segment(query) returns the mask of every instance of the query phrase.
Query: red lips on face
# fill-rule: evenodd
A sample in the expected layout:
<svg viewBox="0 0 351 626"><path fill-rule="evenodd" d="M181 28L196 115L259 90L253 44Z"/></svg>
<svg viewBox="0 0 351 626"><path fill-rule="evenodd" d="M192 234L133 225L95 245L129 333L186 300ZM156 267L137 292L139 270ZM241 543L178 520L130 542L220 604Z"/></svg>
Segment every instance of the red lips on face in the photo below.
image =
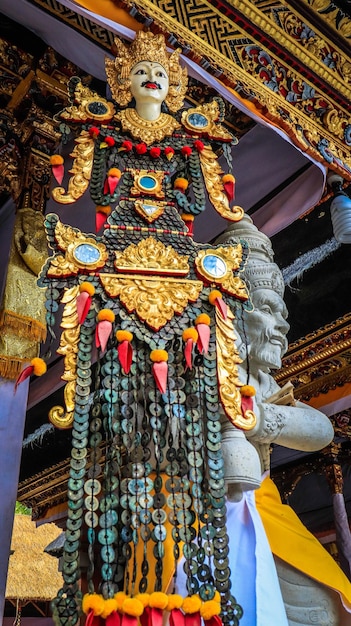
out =
<svg viewBox="0 0 351 626"><path fill-rule="evenodd" d="M149 82L145 84L145 87L151 89L158 89L158 87L155 83Z"/></svg>

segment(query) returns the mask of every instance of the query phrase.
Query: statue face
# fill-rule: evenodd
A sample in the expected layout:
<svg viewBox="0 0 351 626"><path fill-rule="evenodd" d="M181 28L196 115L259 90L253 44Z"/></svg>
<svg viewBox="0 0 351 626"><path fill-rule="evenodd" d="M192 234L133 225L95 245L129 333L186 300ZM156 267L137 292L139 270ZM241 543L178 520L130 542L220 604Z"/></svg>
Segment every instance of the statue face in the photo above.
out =
<svg viewBox="0 0 351 626"><path fill-rule="evenodd" d="M166 70L159 63L146 61L141 61L132 68L130 75L131 87L130 86L131 92L138 105L145 103L162 103L165 99L168 93L169 85L169 80Z"/></svg>
<svg viewBox="0 0 351 626"><path fill-rule="evenodd" d="M247 315L247 324L250 347L250 356L261 369L276 369L281 367L281 358L286 351L288 346L286 335L289 329L289 325L286 320L287 316L287 310L283 299L274 291L267 289L258 289L253 291L251 295L255 309Z"/></svg>

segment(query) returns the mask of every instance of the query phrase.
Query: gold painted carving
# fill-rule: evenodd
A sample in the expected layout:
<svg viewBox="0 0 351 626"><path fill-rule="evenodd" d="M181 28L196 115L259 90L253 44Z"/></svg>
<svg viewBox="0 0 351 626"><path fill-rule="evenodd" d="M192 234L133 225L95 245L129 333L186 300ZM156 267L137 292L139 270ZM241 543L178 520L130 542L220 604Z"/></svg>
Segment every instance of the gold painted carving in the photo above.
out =
<svg viewBox="0 0 351 626"><path fill-rule="evenodd" d="M61 302L65 304L62 317L61 328L64 329L61 335L60 344L57 352L64 356L64 372L61 378L68 382L65 386L64 393L65 408L61 406L57 405L51 408L49 412L49 421L56 427L62 429L67 429L72 427L74 417L76 380L77 358L80 326L79 325L76 303L76 299L79 293L79 286L74 287L66 290L62 298Z"/></svg>
<svg viewBox="0 0 351 626"><path fill-rule="evenodd" d="M158 141L162 141L166 137L171 136L175 130L179 129L180 125L175 118L165 113L161 113L157 120L151 121L146 120L140 117L134 108L128 108L115 114L115 119L120 121L123 131L131 134L133 138L143 141L148 145Z"/></svg>
<svg viewBox="0 0 351 626"><path fill-rule="evenodd" d="M76 275L80 269L86 269L94 271L103 267L108 257L108 253L104 244L95 240L92 236L87 236L77 229L65 225L58 221L55 228L55 238L59 248L65 252L65 255L59 254L52 257L48 271L47 276L52 278ZM98 256L97 260L90 262L91 263L80 261L77 257L77 249L84 244L95 250Z"/></svg>
<svg viewBox="0 0 351 626"><path fill-rule="evenodd" d="M139 170L135 170L128 167L128 171L132 174L134 178L133 185L130 191L131 195L135 196L144 195L150 195L154 196L159 199L165 198L165 194L162 188L162 183L166 172L161 171ZM155 186L152 190L142 185L142 178L145 177L152 178L155 182Z"/></svg>
<svg viewBox="0 0 351 626"><path fill-rule="evenodd" d="M205 134L209 136L213 139L220 139L226 141L233 141L234 138L232 134L223 127L220 123L216 123L219 118L220 113L218 103L214 100L208 103L197 106L199 107L186 109L182 114L181 121L184 127L192 133L199 134ZM197 115L206 118L207 124L204 126L197 126L193 124L189 118Z"/></svg>
<svg viewBox="0 0 351 626"><path fill-rule="evenodd" d="M129 277L119 274L100 274L101 283L110 297L118 297L129 312L136 312L139 318L154 330L158 330L171 320L175 314L180 314L184 310L188 303L196 301L201 292L203 285L201 281L170 278L147 278L141 275Z"/></svg>
<svg viewBox="0 0 351 626"><path fill-rule="evenodd" d="M76 144L71 154L74 160L70 173L74 175L70 178L67 193L63 187L57 187L53 189L52 196L55 201L62 204L69 204L73 203L83 195L87 188L90 180L93 162L94 148L94 141L87 131L82 131L79 136L74 140Z"/></svg>
<svg viewBox="0 0 351 626"><path fill-rule="evenodd" d="M247 410L243 416L241 406L241 397L240 388L243 384L239 381L238 374L238 369L237 365L242 362L235 344L237 338L235 334L233 322L234 316L229 307L227 313L227 319L223 319L222 314L216 309L216 336L217 366L220 400L226 414L231 423L236 427L245 430L252 430L256 424L256 417L253 411Z"/></svg>
<svg viewBox="0 0 351 626"><path fill-rule="evenodd" d="M117 251L115 253L116 260L114 264L117 270L130 273L137 273L159 275L186 276L189 271L188 256L179 254L170 246L165 246L161 241L157 240L152 237L140 241L137 245L133 244L129 245L123 252Z"/></svg>
<svg viewBox="0 0 351 626"><path fill-rule="evenodd" d="M224 191L222 179L223 172L218 162L217 157L210 146L205 146L203 150L199 153L201 167L207 191L211 202L218 213L227 220L235 222L240 221L244 214L244 210L238 206L229 207L228 199Z"/></svg>
<svg viewBox="0 0 351 626"><path fill-rule="evenodd" d="M106 58L105 63L106 74L113 98L121 106L126 106L132 99L129 76L133 67L141 61L147 60L159 63L164 67L169 78L169 90L165 101L170 111L174 113L182 107L187 86L187 68L182 68L179 62L181 47L169 54L166 48L165 37L161 34L154 34L149 31L139 31L132 43L126 46L117 36L114 40L114 46L117 51L115 60Z"/></svg>
<svg viewBox="0 0 351 626"><path fill-rule="evenodd" d="M115 113L115 108L112 102L107 100L95 92L84 86L80 80L76 84L74 92L74 104L65 108L60 114L61 118L67 121L76 122L84 122L88 120L93 120L103 122L111 120Z"/></svg>
<svg viewBox="0 0 351 626"><path fill-rule="evenodd" d="M220 285L224 291L242 300L247 300L249 296L245 282L238 276L234 276L232 272L239 268L242 261L242 247L240 243L237 246L223 247L207 250L200 250L196 258L195 263L199 274L208 281ZM205 266L206 260L209 256L214 257L218 257L223 269L223 276L215 276L208 271Z"/></svg>

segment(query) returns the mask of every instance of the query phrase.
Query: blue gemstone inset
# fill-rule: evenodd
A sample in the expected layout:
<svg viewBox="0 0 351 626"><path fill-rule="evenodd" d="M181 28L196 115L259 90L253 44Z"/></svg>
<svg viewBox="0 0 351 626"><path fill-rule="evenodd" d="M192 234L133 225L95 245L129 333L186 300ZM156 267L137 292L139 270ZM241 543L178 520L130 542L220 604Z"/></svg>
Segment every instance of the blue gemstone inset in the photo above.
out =
<svg viewBox="0 0 351 626"><path fill-rule="evenodd" d="M205 256L203 260L202 265L205 271L212 277L216 278L220 278L224 277L227 272L227 268L226 264L223 259L215 255L210 254Z"/></svg>
<svg viewBox="0 0 351 626"><path fill-rule="evenodd" d="M197 113L190 113L187 118L188 123L192 126L196 128L203 128L207 126L208 124L208 120L203 114Z"/></svg>
<svg viewBox="0 0 351 626"><path fill-rule="evenodd" d="M145 175L146 176L142 176L139 180L139 185L146 190L152 190L156 188L157 184L157 183L156 179L151 176Z"/></svg>
<svg viewBox="0 0 351 626"><path fill-rule="evenodd" d="M100 258L100 251L94 246L90 244L81 244L76 247L74 251L74 255L77 260L82 263L88 264L92 264L97 262Z"/></svg>

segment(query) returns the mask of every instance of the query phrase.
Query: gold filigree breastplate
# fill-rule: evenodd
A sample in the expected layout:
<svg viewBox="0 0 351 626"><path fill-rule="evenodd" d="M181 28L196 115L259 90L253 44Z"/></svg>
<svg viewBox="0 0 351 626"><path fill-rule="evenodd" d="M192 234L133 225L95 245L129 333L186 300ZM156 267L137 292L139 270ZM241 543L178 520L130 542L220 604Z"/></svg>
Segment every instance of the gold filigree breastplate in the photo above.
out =
<svg viewBox="0 0 351 626"><path fill-rule="evenodd" d="M134 108L128 108L116 114L115 119L121 123L122 130L131 134L133 138L144 142L148 145L158 141L162 141L166 137L171 136L175 130L180 128L180 125L175 118L165 113L161 113L158 119L153 121L146 120L141 117Z"/></svg>

